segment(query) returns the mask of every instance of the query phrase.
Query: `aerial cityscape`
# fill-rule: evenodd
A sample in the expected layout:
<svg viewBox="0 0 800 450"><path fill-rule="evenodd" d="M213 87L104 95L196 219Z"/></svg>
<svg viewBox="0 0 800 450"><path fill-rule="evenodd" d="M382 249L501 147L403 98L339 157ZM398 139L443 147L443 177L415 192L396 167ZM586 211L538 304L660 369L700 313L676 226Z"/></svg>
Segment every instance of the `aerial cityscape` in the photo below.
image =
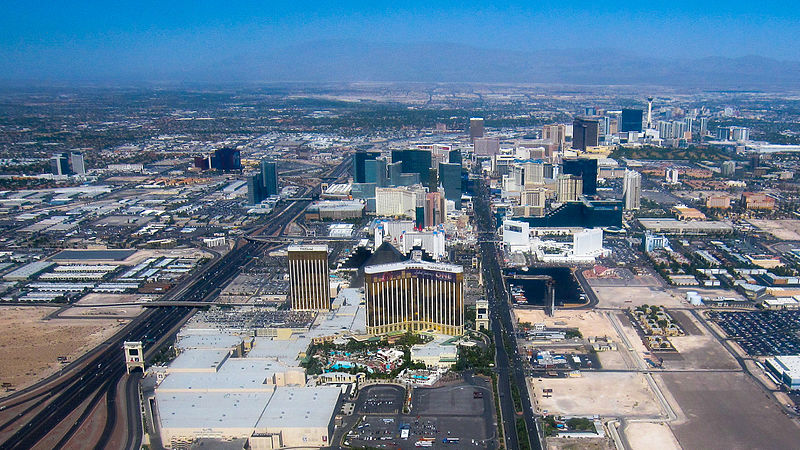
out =
<svg viewBox="0 0 800 450"><path fill-rule="evenodd" d="M164 35L142 39L142 19L129 10L108 10L108 24L56 7L39 18L22 5L11 6L0 54L13 63L0 80L0 449L514 449L583 450L799 448L800 427L800 62L780 58L781 51L800 50L796 36L753 58L751 48L768 40L756 17L741 42L726 34L702 53L675 33L656 60L633 56L645 43L631 43L630 54L592 54L584 39L601 25L579 32L587 17L574 11L573 40L549 37L558 57L534 45L501 47L503 33L479 43L470 31L448 43L403 39L412 23L452 25L465 11L438 5L424 21L423 14L386 13L384 25L400 37L384 41L375 22L364 26L379 40L371 41L349 23L384 16L370 7L347 3L307 18L316 35L286 11L305 12L306 5L279 5L272 25L286 28L285 42L271 35L257 53L244 37L241 10L233 5L222 33L202 45L184 31L208 32L200 6L190 14L156 20ZM514 10L467 8L491 24L507 18L509 32L526 33ZM247 61L214 63L215 50L239 42ZM77 19L32 39L26 26L48 23L61 13ZM711 14L706 35L740 22ZM195 53L161 54L180 42L198 46ZM629 14L636 30L649 13L635 8ZM681 46L693 49L693 59L674 59ZM324 24L347 22L330 39ZM128 70L137 57L158 66ZM598 8L610 28L621 20ZM141 39L141 54L122 43ZM687 21L688 10L675 11L673 19ZM130 25L115 21L130 13Z"/></svg>

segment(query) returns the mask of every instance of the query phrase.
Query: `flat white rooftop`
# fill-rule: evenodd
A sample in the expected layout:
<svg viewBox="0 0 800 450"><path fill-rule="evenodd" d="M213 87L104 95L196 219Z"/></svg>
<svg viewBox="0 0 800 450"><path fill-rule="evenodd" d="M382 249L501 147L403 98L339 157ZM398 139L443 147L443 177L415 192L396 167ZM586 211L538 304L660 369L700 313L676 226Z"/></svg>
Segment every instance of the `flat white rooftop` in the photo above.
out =
<svg viewBox="0 0 800 450"><path fill-rule="evenodd" d="M249 436L274 392L250 392L246 393L214 392L191 393L179 392L164 392L156 390L156 401L162 428L217 429L239 429L243 437Z"/></svg>
<svg viewBox="0 0 800 450"><path fill-rule="evenodd" d="M309 337L327 336L339 333L366 334L366 311L364 306L360 304L362 300L362 295L358 289L352 288L346 288L341 291L334 300L330 311L320 313L314 325L305 335Z"/></svg>
<svg viewBox="0 0 800 450"><path fill-rule="evenodd" d="M242 343L242 338L238 336L226 334L192 334L190 335L180 336L175 346L180 349L230 349Z"/></svg>
<svg viewBox="0 0 800 450"><path fill-rule="evenodd" d="M230 349L205 349L203 350L187 350L178 355L170 364L167 372L196 371L204 370L216 372L229 355Z"/></svg>
<svg viewBox="0 0 800 450"><path fill-rule="evenodd" d="M256 337L253 348L248 353L247 358L276 360L292 366L297 366L299 363L299 355L306 351L311 342L311 338L307 336L303 337L298 337L286 340L279 340L268 337Z"/></svg>
<svg viewBox="0 0 800 450"><path fill-rule="evenodd" d="M774 359L781 368L783 368L786 374L793 379L800 379L800 355L789 355L787 356L775 356Z"/></svg>
<svg viewBox="0 0 800 450"><path fill-rule="evenodd" d="M333 417L341 391L340 387L330 386L306 388L285 387L277 388L273 396L256 425L256 432L273 428L298 428L327 427Z"/></svg>
<svg viewBox="0 0 800 450"><path fill-rule="evenodd" d="M170 372L157 389L163 392L262 392L271 391L274 387L271 383L267 383L275 372L283 372L289 367L277 361L261 360L252 360L248 358L229 358L223 365L218 372Z"/></svg>

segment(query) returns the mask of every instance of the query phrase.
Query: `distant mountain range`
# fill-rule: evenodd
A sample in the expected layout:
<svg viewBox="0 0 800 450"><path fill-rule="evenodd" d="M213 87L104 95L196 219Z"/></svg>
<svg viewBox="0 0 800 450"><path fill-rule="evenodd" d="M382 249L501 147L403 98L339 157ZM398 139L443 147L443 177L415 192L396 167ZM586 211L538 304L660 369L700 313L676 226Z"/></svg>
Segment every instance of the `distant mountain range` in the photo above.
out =
<svg viewBox="0 0 800 450"><path fill-rule="evenodd" d="M655 85L688 87L708 89L800 88L800 62L778 60L757 56L748 56L736 58L714 57L691 59L671 59L634 55L611 49L516 51L484 49L466 45L447 43L387 44L356 41L315 41L271 51L257 52L229 57L201 70L210 81L241 81L264 82L282 81L343 82L362 81L385 82L464 82L543 83L606 85Z"/></svg>

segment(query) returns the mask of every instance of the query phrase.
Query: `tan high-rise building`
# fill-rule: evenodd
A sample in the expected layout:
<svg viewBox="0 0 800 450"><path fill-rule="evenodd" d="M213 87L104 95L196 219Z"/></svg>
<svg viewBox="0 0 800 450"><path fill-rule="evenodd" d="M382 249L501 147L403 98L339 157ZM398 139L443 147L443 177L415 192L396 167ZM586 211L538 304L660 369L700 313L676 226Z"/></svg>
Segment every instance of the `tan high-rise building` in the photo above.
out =
<svg viewBox="0 0 800 450"><path fill-rule="evenodd" d="M581 196L583 189L583 179L579 176L564 174L558 175L557 194L557 202L562 203L572 201L577 201Z"/></svg>
<svg viewBox="0 0 800 450"><path fill-rule="evenodd" d="M412 260L402 262L369 266L365 267L366 322L368 334L383 334L401 331L417 332L429 330L448 335L461 335L464 331L464 289L463 270L461 266Z"/></svg>
<svg viewBox="0 0 800 450"><path fill-rule="evenodd" d="M331 306L330 284L328 258L328 247L324 245L293 245L288 247L288 256L290 280L291 305L293 310L329 310Z"/></svg>
<svg viewBox="0 0 800 450"><path fill-rule="evenodd" d="M542 138L550 141L557 146L558 150L559 149L563 148L565 142L566 130L566 126L562 124L555 125L546 125L543 127Z"/></svg>
<svg viewBox="0 0 800 450"><path fill-rule="evenodd" d="M521 193L520 204L522 206L540 207L544 207L546 202L547 194L547 189L540 187L538 188L526 189Z"/></svg>
<svg viewBox="0 0 800 450"><path fill-rule="evenodd" d="M709 208L730 209L731 205L731 199L730 195L719 193L721 194L712 194L707 196L706 201L706 207Z"/></svg>
<svg viewBox="0 0 800 450"><path fill-rule="evenodd" d="M544 184L545 175L543 162L526 162L522 163L524 174L523 185L527 187Z"/></svg>

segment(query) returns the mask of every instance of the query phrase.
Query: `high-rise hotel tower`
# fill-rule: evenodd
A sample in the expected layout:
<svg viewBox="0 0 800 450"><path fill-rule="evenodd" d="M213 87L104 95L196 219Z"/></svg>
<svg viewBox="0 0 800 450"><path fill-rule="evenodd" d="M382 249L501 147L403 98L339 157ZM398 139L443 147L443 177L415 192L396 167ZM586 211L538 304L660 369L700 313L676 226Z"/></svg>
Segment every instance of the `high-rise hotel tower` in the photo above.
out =
<svg viewBox="0 0 800 450"><path fill-rule="evenodd" d="M328 259L328 247L324 245L293 245L288 247L288 255L291 296L291 305L293 310L329 310L331 306L330 285Z"/></svg>
<svg viewBox="0 0 800 450"><path fill-rule="evenodd" d="M399 331L409 331L413 332L430 330L449 335L461 335L464 331L464 293L463 270L461 266L426 262L419 260L410 260L397 263L383 264L365 267L365 283L367 331L372 334L382 334Z"/></svg>

